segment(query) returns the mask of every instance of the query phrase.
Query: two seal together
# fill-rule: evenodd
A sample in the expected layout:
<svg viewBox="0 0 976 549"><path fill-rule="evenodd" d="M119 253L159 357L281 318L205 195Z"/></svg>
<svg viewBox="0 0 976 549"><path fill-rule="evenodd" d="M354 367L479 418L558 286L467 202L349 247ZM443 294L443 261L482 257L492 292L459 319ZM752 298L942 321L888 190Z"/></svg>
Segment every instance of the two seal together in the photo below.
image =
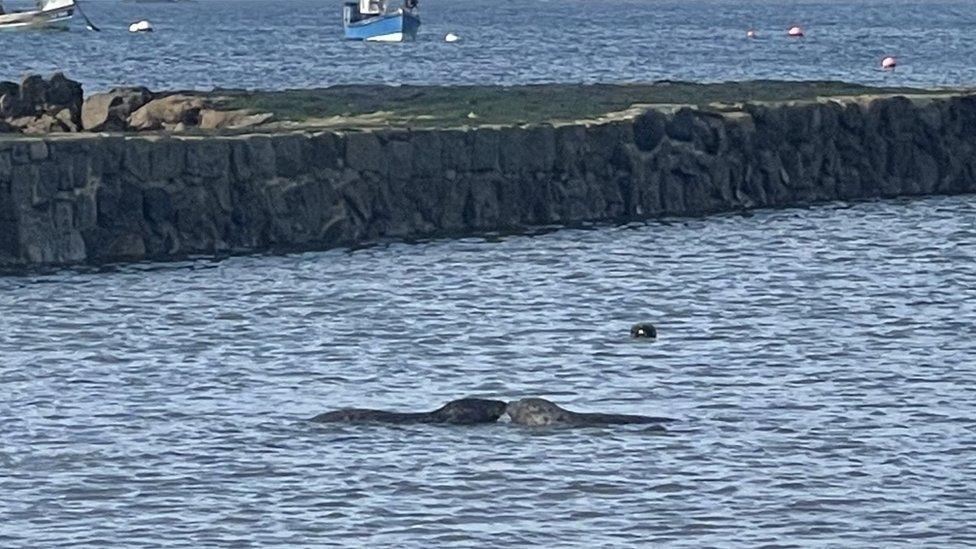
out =
<svg viewBox="0 0 976 549"><path fill-rule="evenodd" d="M668 418L634 415L574 412L563 408L550 401L539 398L527 398L508 403L498 400L466 398L452 401L432 412L396 412L366 409L346 409L329 412L311 418L312 422L329 423L341 422L352 423L373 422L399 424L443 424L466 425L492 423L507 414L513 424L536 426L565 425L570 426L594 426L620 424L655 424L656 430L664 430L660 423L672 421Z"/></svg>

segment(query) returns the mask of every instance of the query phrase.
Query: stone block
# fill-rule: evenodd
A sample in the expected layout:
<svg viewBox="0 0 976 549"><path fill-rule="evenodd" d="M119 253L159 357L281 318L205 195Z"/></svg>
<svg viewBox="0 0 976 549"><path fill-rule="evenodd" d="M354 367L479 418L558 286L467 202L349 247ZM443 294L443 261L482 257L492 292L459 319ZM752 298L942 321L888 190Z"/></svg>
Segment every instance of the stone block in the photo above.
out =
<svg viewBox="0 0 976 549"><path fill-rule="evenodd" d="M278 176L282 177L291 178L308 171L305 156L305 148L308 144L308 138L300 134L291 134L289 135L277 135L272 137L272 141L275 157L275 165Z"/></svg>
<svg viewBox="0 0 976 549"><path fill-rule="evenodd" d="M472 170L472 145L471 147L472 136L477 132L465 130L446 130L439 133L442 154L441 159L444 170L452 170L463 173Z"/></svg>
<svg viewBox="0 0 976 549"><path fill-rule="evenodd" d="M372 172L386 175L388 166L387 160L383 156L382 146L377 135L371 132L352 132L344 135L346 149L345 154L346 165L351 168L363 172Z"/></svg>
<svg viewBox="0 0 976 549"><path fill-rule="evenodd" d="M230 169L230 142L224 139L191 139L185 141L186 153L186 164L185 171L187 175L205 178L229 178L231 174Z"/></svg>
<svg viewBox="0 0 976 549"><path fill-rule="evenodd" d="M499 130L491 128L479 128L471 132L472 143L471 168L474 171L485 171L494 172L500 169L499 161L501 132Z"/></svg>

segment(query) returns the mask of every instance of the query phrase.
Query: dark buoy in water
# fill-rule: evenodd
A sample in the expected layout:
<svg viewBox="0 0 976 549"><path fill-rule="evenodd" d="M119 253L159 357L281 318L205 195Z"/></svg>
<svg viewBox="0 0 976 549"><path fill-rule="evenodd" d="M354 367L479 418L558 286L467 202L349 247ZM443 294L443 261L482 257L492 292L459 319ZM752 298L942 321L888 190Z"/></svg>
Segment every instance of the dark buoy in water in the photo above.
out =
<svg viewBox="0 0 976 549"><path fill-rule="evenodd" d="M631 326L630 334L632 338L642 339L656 339L657 335L656 327L649 323L639 323Z"/></svg>

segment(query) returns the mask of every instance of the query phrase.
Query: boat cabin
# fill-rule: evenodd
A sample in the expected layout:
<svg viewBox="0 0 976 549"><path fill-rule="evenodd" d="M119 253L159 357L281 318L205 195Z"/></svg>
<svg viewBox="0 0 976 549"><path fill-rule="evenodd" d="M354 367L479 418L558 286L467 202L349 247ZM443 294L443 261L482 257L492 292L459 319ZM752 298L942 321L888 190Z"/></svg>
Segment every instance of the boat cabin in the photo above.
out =
<svg viewBox="0 0 976 549"><path fill-rule="evenodd" d="M6 9L3 0L0 0L0 30L30 27L39 27L55 25L66 25L72 16L75 8L75 0L34 0L35 9Z"/></svg>
<svg viewBox="0 0 976 549"><path fill-rule="evenodd" d="M398 42L414 39L420 24L417 0L403 0L402 6L391 6L388 0L356 0L343 3L343 25L346 39L356 40Z"/></svg>

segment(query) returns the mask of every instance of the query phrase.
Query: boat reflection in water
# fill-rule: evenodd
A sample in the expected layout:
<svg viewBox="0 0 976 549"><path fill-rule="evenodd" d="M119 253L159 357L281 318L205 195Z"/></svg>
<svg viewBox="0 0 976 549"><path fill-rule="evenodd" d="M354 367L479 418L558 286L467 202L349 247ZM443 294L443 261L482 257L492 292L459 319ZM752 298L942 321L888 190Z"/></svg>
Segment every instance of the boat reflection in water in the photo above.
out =
<svg viewBox="0 0 976 549"><path fill-rule="evenodd" d="M419 10L417 0L405 0L401 7L390 7L386 0L360 0L356 2L348 2L343 5L343 23L345 38L355 40L394 42L414 40L420 25Z"/></svg>
<svg viewBox="0 0 976 549"><path fill-rule="evenodd" d="M75 11L75 0L35 0L36 8L31 10L18 10L6 11L2 0L0 0L0 30L47 27L53 27L66 28Z"/></svg>

